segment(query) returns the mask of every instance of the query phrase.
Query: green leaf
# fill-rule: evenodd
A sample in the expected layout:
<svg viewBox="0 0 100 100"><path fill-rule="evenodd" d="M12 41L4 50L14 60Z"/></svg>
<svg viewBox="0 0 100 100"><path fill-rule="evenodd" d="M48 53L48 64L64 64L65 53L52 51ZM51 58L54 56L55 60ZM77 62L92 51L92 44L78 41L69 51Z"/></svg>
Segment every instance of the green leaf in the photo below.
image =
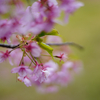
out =
<svg viewBox="0 0 100 100"><path fill-rule="evenodd" d="M53 48L52 48L48 45L42 42L38 42L38 45L49 53L52 57L53 59L53 56L52 51L53 53Z"/></svg>
<svg viewBox="0 0 100 100"><path fill-rule="evenodd" d="M52 35L59 36L59 34L57 30L55 29L52 30L52 31L48 33L44 31L43 31L36 37L42 37L46 35Z"/></svg>
<svg viewBox="0 0 100 100"><path fill-rule="evenodd" d="M38 37L42 37L46 35L47 33L44 31L42 31L38 36Z"/></svg>
<svg viewBox="0 0 100 100"><path fill-rule="evenodd" d="M50 32L46 34L49 35L54 35L58 36L59 34L57 30L55 29L54 29Z"/></svg>
<svg viewBox="0 0 100 100"><path fill-rule="evenodd" d="M38 42L42 42L44 40L42 38L38 37L36 37L36 41Z"/></svg>

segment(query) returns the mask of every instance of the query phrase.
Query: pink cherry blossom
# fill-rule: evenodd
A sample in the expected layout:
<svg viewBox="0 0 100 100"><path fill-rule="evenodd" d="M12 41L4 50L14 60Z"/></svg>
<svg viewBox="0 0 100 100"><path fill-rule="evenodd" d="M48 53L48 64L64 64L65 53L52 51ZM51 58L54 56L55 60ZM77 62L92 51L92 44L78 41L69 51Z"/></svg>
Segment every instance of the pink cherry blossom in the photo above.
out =
<svg viewBox="0 0 100 100"><path fill-rule="evenodd" d="M73 69L74 63L70 61L66 61L68 62L64 63L62 69L67 71L68 70Z"/></svg>
<svg viewBox="0 0 100 100"><path fill-rule="evenodd" d="M39 46L35 43L32 43L24 47L27 49L25 50L31 53L34 57L39 57L41 52L41 50Z"/></svg>
<svg viewBox="0 0 100 100"><path fill-rule="evenodd" d="M60 0L61 2L61 6L60 4L61 9L65 11L65 21L68 22L69 15L73 13L79 8L85 5L81 2L79 2L75 0Z"/></svg>
<svg viewBox="0 0 100 100"><path fill-rule="evenodd" d="M61 72L60 70L57 74L57 77L56 82L61 85L63 86L67 86L68 84L72 79L71 75L69 74L71 73L66 72L62 70Z"/></svg>
<svg viewBox="0 0 100 100"><path fill-rule="evenodd" d="M10 9L10 7L7 3L11 0L0 0L0 14L4 14L8 12Z"/></svg>
<svg viewBox="0 0 100 100"><path fill-rule="evenodd" d="M48 77L51 75L53 75L51 74L58 70L58 64L52 61L50 61L44 64L44 68L43 72L45 72L45 76Z"/></svg>
<svg viewBox="0 0 100 100"><path fill-rule="evenodd" d="M22 34L26 34L28 32L32 32L34 34L38 34L42 31L44 30L44 25L43 16L42 12L43 14L42 10L43 8L39 6L42 5L38 2L34 2L32 6L28 6L24 14L23 15L23 16L20 21L20 23L21 25L19 26L23 27L23 31L22 28L18 27L20 28L17 29L18 31L19 32Z"/></svg>
<svg viewBox="0 0 100 100"><path fill-rule="evenodd" d="M23 55L23 52L19 49L17 49L15 50L10 53L12 62L14 63L14 65L18 66L19 65ZM26 55L23 59L25 65L26 64L31 62L31 61ZM15 43L16 43L16 42L15 41ZM18 43L17 42L17 44L18 44Z"/></svg>
<svg viewBox="0 0 100 100"><path fill-rule="evenodd" d="M1 20L0 23L0 33L3 33L1 34L0 34L0 38L4 43L6 39L8 42L9 40L9 39L12 33L11 31L11 27L9 23L9 21L5 20Z"/></svg>
<svg viewBox="0 0 100 100"><path fill-rule="evenodd" d="M35 66L34 72L33 72L35 75L36 76L35 81L39 81L41 83L45 81L46 79L44 72L42 71L42 67L44 67L38 64Z"/></svg>
<svg viewBox="0 0 100 100"><path fill-rule="evenodd" d="M57 64L52 61L50 61L46 63L42 66L38 64L37 65L36 67L35 65L34 74L36 77L35 81L37 81L37 80L41 83L47 80L50 75L52 75L52 73L53 73L57 70L58 66Z"/></svg>
<svg viewBox="0 0 100 100"><path fill-rule="evenodd" d="M21 76L19 77L24 77L28 74L32 74L32 70L29 69L28 66L24 66L23 65L19 66L15 68L14 68L10 71L13 73L17 73Z"/></svg>
<svg viewBox="0 0 100 100"><path fill-rule="evenodd" d="M64 62L67 57L64 53L60 53L60 55L54 56L60 59L60 61L63 60Z"/></svg>
<svg viewBox="0 0 100 100"><path fill-rule="evenodd" d="M26 76L24 77L19 76L18 79L20 82L24 82L24 83L27 87L32 86L30 79Z"/></svg>
<svg viewBox="0 0 100 100"><path fill-rule="evenodd" d="M0 63L1 63L5 60L10 57L9 51L7 49L6 52L1 51L0 54Z"/></svg>

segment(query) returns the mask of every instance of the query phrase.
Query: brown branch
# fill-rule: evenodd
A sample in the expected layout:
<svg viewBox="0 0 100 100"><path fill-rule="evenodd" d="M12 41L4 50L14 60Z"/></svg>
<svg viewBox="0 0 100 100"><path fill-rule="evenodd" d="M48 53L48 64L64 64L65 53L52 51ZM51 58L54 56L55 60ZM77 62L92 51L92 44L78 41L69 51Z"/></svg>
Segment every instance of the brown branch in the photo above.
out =
<svg viewBox="0 0 100 100"><path fill-rule="evenodd" d="M0 47L13 49L18 47L19 45L20 44L15 45L3 44L0 43Z"/></svg>
<svg viewBox="0 0 100 100"><path fill-rule="evenodd" d="M53 46L57 46L70 45L75 46L80 49L84 49L82 46L73 42L65 42L63 43L45 43L48 45ZM19 46L20 44L15 45L3 44L0 43L0 47L9 48L13 49Z"/></svg>

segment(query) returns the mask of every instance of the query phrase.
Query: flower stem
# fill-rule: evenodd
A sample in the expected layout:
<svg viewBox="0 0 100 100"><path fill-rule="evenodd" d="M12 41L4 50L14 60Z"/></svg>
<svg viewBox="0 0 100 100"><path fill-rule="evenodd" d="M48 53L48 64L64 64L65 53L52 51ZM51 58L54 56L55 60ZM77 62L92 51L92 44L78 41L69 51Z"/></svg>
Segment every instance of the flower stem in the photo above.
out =
<svg viewBox="0 0 100 100"><path fill-rule="evenodd" d="M22 64L25 53L25 51L23 51L23 53L19 66Z"/></svg>
<svg viewBox="0 0 100 100"><path fill-rule="evenodd" d="M36 65L35 61L34 63L33 61L29 55L25 52L26 54L32 62Z"/></svg>

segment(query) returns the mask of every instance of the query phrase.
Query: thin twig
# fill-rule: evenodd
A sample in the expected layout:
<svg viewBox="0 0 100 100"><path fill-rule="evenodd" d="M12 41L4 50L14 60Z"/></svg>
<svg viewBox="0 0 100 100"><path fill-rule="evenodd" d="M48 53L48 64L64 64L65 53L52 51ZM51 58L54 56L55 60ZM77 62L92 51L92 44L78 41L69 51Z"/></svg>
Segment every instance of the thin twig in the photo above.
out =
<svg viewBox="0 0 100 100"><path fill-rule="evenodd" d="M84 49L82 46L73 42L65 42L63 43L45 43L48 45L53 46L57 46L70 45L75 46L80 49Z"/></svg>

